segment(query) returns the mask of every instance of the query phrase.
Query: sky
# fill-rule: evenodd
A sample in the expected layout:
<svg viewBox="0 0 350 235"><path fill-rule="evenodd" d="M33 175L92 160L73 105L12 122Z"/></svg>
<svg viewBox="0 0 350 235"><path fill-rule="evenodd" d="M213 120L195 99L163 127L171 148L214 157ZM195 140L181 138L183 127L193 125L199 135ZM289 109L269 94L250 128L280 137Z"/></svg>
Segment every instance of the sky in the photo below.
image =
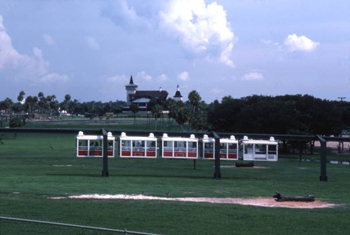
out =
<svg viewBox="0 0 350 235"><path fill-rule="evenodd" d="M83 0L0 0L0 101L8 97L15 101L20 91L33 96L43 91L44 95L55 95L60 102L66 94L80 101L106 101L126 100L125 86L129 81L131 74L139 90L157 90L161 88L169 92L169 97L174 96L177 84L186 101L189 92L195 89L206 103L228 96L239 98L252 95L263 95L308 94L319 98L333 100L343 97L350 102L350 1L345 0L183 0Z"/></svg>

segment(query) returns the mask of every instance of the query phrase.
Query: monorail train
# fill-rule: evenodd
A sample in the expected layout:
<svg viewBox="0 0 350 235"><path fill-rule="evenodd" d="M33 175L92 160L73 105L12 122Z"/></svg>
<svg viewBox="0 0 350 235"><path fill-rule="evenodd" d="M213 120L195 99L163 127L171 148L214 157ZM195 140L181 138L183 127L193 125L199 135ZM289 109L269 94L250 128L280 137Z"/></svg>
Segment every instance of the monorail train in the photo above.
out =
<svg viewBox="0 0 350 235"><path fill-rule="evenodd" d="M215 139L205 135L200 139L196 138L194 134L189 137L172 137L165 133L161 138L156 138L152 132L148 137L140 136L127 136L124 131L119 138L119 156L122 158L157 158L158 155L162 158L185 159L194 159L215 160ZM250 139L246 136L241 140L237 140L233 135L229 138L220 138L220 160L236 160L259 161L278 161L278 142L272 137L268 140L256 140ZM80 131L76 138L76 157L102 157L103 145L103 137L96 135L85 135ZM107 136L108 142L108 157L115 157L115 138L109 131ZM158 148L158 141L160 144L160 148Z"/></svg>

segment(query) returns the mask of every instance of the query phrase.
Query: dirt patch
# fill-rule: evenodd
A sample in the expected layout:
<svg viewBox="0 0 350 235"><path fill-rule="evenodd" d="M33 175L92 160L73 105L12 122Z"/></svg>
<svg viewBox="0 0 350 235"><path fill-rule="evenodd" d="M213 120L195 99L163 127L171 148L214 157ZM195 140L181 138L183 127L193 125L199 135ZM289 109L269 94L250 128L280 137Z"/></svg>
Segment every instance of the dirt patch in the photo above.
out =
<svg viewBox="0 0 350 235"><path fill-rule="evenodd" d="M118 194L114 195L98 194L90 194L86 195L80 195L64 197L52 197L48 199L113 199L136 200L155 200L170 201L193 202L218 203L221 204L235 204L256 206L263 207L278 207L289 208L306 209L325 208L329 208L337 206L336 204L329 203L317 200L310 202L278 202L271 198L264 198L260 197L256 198L219 198L197 197L181 197L177 198L167 197L162 197L139 195L132 195Z"/></svg>

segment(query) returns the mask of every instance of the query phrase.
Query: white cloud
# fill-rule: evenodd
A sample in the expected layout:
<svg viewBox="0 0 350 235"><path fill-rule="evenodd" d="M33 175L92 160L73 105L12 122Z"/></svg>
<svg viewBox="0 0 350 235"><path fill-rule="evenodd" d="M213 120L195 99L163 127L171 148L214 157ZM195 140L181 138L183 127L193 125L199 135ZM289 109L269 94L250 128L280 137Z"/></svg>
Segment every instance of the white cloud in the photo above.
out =
<svg viewBox="0 0 350 235"><path fill-rule="evenodd" d="M91 37L92 36L88 36L86 37L85 38L85 42L86 44L89 48L97 50L101 48L100 47L98 43L96 42L95 38Z"/></svg>
<svg viewBox="0 0 350 235"><path fill-rule="evenodd" d="M5 30L4 26L3 25L3 19L1 15L0 16L0 30Z"/></svg>
<svg viewBox="0 0 350 235"><path fill-rule="evenodd" d="M183 72L182 73L178 75L178 79L182 81L187 81L189 78L189 73L185 71Z"/></svg>
<svg viewBox="0 0 350 235"><path fill-rule="evenodd" d="M55 73L52 73L44 75L41 79L41 81L46 82L53 83L60 82L64 82L68 80L68 76L66 75L62 75Z"/></svg>
<svg viewBox="0 0 350 235"><path fill-rule="evenodd" d="M50 35L46 34L43 34L43 39L46 44L50 46L55 44L55 43L53 39Z"/></svg>
<svg viewBox="0 0 350 235"><path fill-rule="evenodd" d="M159 82L163 82L168 80L168 78L166 74L162 74L158 76L158 80Z"/></svg>
<svg viewBox="0 0 350 235"><path fill-rule="evenodd" d="M166 10L160 12L161 23L160 24L161 28L166 31L171 35L179 39L184 47L190 51L198 55L203 55L210 59L214 59L227 65L228 66L233 67L233 63L230 57L233 47L234 35L230 28L230 25L226 18L226 13L223 7L215 2L207 5L203 0L193 0L189 1L185 0L175 0L170 2Z"/></svg>
<svg viewBox="0 0 350 235"><path fill-rule="evenodd" d="M264 78L262 74L260 73L253 72L246 74L241 77L241 80L249 81L254 80L263 80Z"/></svg>
<svg viewBox="0 0 350 235"><path fill-rule="evenodd" d="M315 49L317 49L315 48L321 44L317 42L315 42L305 36L298 36L295 34L291 34L293 35L288 35L284 42L284 44L288 47L290 51L311 51Z"/></svg>
<svg viewBox="0 0 350 235"><path fill-rule="evenodd" d="M136 76L137 79L141 79L148 80L146 81L152 80L152 76L149 75L144 72L146 71L140 71L142 72L138 72Z"/></svg>
<svg viewBox="0 0 350 235"><path fill-rule="evenodd" d="M16 50L14 48L12 44L12 40L5 30L2 24L2 18L0 18L0 48L0 69L11 69L16 71L20 71L32 74L40 75L44 75L47 71L49 63L43 59L42 52L39 48L33 48L33 58L26 55L21 54Z"/></svg>
<svg viewBox="0 0 350 235"><path fill-rule="evenodd" d="M107 78L107 81L110 82L122 82L126 83L128 80L127 76L125 75L117 75Z"/></svg>
<svg viewBox="0 0 350 235"><path fill-rule="evenodd" d="M33 57L23 54L19 53L13 46L11 37L7 33L5 28L3 24L3 19L0 14L0 70L11 70L17 77L28 80L41 82L50 80L53 81L61 81L69 79L67 75L60 75L56 73L49 73L49 62L44 59L42 51L38 48L34 47L33 50Z"/></svg>
<svg viewBox="0 0 350 235"><path fill-rule="evenodd" d="M108 17L117 25L123 27L124 30L132 30L136 29L139 30L143 28L144 28L148 29L153 27L152 26L148 19L141 16L137 14L136 10L128 5L127 1L123 0L114 0L116 1L111 1L107 2L102 10L102 14Z"/></svg>

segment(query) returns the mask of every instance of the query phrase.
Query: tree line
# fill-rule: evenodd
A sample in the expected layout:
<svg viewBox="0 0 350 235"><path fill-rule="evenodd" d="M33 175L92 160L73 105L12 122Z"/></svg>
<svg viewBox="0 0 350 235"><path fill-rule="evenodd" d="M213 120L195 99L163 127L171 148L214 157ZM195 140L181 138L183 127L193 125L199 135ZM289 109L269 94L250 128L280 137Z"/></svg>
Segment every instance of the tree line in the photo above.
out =
<svg viewBox="0 0 350 235"><path fill-rule="evenodd" d="M318 98L308 95L297 95L269 96L255 95L239 98L233 98L227 95L220 101L216 100L208 104L204 102L198 92L194 90L189 93L187 101L176 101L171 98L165 100L153 99L148 105L148 109L155 120L167 118L167 129L171 130L175 121L183 130L185 125L189 130L246 133L296 134L341 135L343 130L350 128L350 102L342 101L332 101ZM126 102L122 101L98 102L94 101L86 102L80 102L76 99L72 100L69 94L65 95L64 100L59 102L54 94L45 96L41 91L37 96L29 96L24 100L25 91L20 91L16 103L8 98L0 102L0 109L2 116L27 113L31 115L39 114L49 117L57 115L63 110L72 115L83 115L87 117L117 115L122 112L122 107L126 106ZM135 116L139 111L137 105L131 105L130 110Z"/></svg>
<svg viewBox="0 0 350 235"><path fill-rule="evenodd" d="M345 101L332 101L318 98L308 95L288 95L272 97L273 96L263 96L255 95L236 99L229 96L224 97L221 102L215 101L208 106L208 122L210 125L210 129L222 132L259 133L288 134L310 134L333 135L340 135L344 129L350 129L350 103Z"/></svg>
<svg viewBox="0 0 350 235"><path fill-rule="evenodd" d="M76 99L72 100L69 94L65 95L64 100L60 102L57 100L55 95L47 95L45 96L43 92L40 92L35 96L28 95L24 100L25 92L21 91L17 98L17 102L14 102L12 99L8 98L0 102L0 115L1 121L4 119L16 119L17 122L20 116L22 118L35 118L36 116L45 117L49 119L53 116L59 116L63 112L69 113L70 115L75 116L82 115L86 117L105 116L106 113L117 114L122 112L122 107L126 105L126 102L122 101L98 102L94 101L86 102L80 102Z"/></svg>

